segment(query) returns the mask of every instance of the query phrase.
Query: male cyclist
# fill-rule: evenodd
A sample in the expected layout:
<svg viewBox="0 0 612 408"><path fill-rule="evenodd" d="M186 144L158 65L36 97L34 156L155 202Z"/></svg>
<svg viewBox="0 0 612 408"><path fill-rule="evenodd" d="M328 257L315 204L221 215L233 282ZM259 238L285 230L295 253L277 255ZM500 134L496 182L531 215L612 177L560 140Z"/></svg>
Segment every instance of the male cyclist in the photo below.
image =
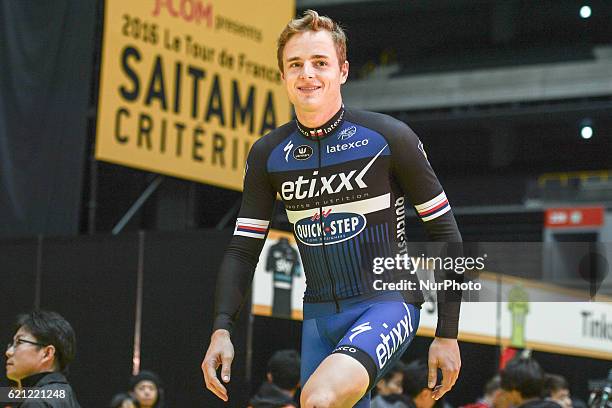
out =
<svg viewBox="0 0 612 408"><path fill-rule="evenodd" d="M304 303L301 380L302 386L301 407L369 407L369 391L406 350L418 327L422 294L409 300L403 292L374 290L374 279L393 281L401 271L385 262L390 269L377 274L372 272L378 258L388 261L407 252L404 213L405 199L413 203L431 241L460 242L461 238L446 196L428 161L422 144L412 130L402 122L381 114L344 109L340 89L348 78L349 64L346 58L346 35L336 22L309 9L303 17L290 21L279 37L277 54L279 66L289 98L295 109L296 119L274 130L256 142L249 153L241 208L232 240L222 263L217 290L217 312L211 342L202 365L207 388L227 402L227 391L215 373L221 365L221 380L228 384L234 351L230 336L232 325L244 300L265 239L276 196L280 194L296 236L307 281ZM460 356L457 340L460 294L451 291L439 305L436 335L429 349L429 387L433 389L432 397L438 399L454 385L460 369ZM443 371L443 382L435 388L438 367Z"/></svg>

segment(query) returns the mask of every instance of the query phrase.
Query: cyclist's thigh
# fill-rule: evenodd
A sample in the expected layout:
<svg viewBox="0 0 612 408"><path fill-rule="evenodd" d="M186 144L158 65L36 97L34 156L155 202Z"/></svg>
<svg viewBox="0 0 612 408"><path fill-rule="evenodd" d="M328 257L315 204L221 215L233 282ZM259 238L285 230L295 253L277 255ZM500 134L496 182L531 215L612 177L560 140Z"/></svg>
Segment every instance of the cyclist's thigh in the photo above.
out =
<svg viewBox="0 0 612 408"><path fill-rule="evenodd" d="M322 361L331 353L335 345L329 342L319 330L317 323L317 318L303 320L302 333L301 358L301 383L302 387Z"/></svg>
<svg viewBox="0 0 612 408"><path fill-rule="evenodd" d="M337 353L332 354L325 358L308 380L304 386L301 397L301 401L307 408L312 406L327 405L330 401L334 407L369 407L369 398L367 404L360 402L365 393L369 382L368 374L364 367L356 360L349 356Z"/></svg>
<svg viewBox="0 0 612 408"><path fill-rule="evenodd" d="M366 369L369 375L369 382L368 391L376 384L401 357L416 334L420 318L420 309L411 304L398 301L386 301L373 304L355 322L339 342L332 353L341 353L351 356L360 362Z"/></svg>

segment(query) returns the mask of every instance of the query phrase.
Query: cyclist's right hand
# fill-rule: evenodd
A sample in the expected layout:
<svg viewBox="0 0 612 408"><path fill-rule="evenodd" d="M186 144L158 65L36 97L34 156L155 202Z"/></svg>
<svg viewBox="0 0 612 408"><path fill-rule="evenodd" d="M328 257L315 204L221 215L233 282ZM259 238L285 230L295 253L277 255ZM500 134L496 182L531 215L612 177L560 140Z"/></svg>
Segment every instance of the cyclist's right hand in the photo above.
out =
<svg viewBox="0 0 612 408"><path fill-rule="evenodd" d="M223 329L218 329L211 335L211 341L201 366L205 381L206 387L223 401L228 402L227 390L217 377L216 371L221 365L221 377L224 383L229 383L231 372L231 366L234 356L234 348L228 331Z"/></svg>

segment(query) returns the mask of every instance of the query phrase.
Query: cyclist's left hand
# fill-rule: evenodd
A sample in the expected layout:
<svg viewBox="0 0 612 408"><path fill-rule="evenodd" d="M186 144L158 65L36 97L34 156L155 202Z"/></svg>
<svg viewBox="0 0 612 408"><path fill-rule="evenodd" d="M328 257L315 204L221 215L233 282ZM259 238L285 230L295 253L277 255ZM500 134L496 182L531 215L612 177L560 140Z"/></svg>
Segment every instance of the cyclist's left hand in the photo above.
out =
<svg viewBox="0 0 612 408"><path fill-rule="evenodd" d="M428 387L433 390L432 397L436 400L440 399L445 393L451 390L457 380L460 371L461 363L460 350L456 339L444 338L436 337L431 344L429 349L428 364ZM442 383L436 387L438 367L442 372Z"/></svg>

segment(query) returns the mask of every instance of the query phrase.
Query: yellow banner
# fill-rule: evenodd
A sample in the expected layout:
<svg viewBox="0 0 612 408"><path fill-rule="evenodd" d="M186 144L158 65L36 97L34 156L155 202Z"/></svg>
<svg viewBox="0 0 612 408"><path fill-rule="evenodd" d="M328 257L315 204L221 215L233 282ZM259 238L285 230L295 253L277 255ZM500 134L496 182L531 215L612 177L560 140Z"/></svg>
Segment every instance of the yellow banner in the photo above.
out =
<svg viewBox="0 0 612 408"><path fill-rule="evenodd" d="M96 159L228 188L241 190L246 157L252 144L261 136L290 119L290 108L276 63L276 40L284 25L292 18L295 8L294 1L278 0L231 0L106 0L96 143Z"/></svg>

